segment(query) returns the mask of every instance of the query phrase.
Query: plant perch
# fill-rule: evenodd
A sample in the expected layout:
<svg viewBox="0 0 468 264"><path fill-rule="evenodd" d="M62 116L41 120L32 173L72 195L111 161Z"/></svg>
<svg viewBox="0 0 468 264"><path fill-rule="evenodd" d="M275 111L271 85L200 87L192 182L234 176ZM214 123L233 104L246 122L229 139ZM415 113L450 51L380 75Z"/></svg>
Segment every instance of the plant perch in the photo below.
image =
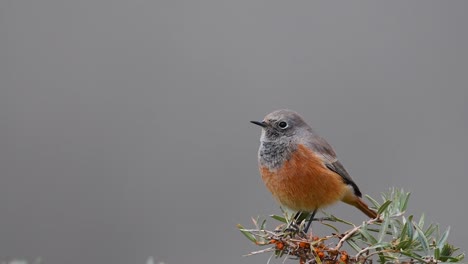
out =
<svg viewBox="0 0 468 264"><path fill-rule="evenodd" d="M332 215L328 215L317 222L333 230L330 234L322 237L307 235L304 231L304 221L295 228L290 228L291 217L284 211L284 216L273 215L271 218L281 223L275 230L267 230L266 225L266 220L252 219L255 228L247 229L238 224L239 230L251 241L257 245L267 247L261 250L252 252L246 256L263 253L272 252L273 256L295 259L302 263L332 264L372 263L375 259L380 263L419 263L430 264L434 263L461 262L465 253L455 254L458 249L447 242L450 228L441 233L438 224L425 225L425 218L423 214L417 222L412 215L405 217L405 212L408 205L410 193L394 188L381 195L384 202L380 203L368 196L367 197L379 214L379 218L366 221L358 226ZM335 222L349 227L346 231L342 232L337 228ZM343 248L346 243L354 252L352 253Z"/></svg>

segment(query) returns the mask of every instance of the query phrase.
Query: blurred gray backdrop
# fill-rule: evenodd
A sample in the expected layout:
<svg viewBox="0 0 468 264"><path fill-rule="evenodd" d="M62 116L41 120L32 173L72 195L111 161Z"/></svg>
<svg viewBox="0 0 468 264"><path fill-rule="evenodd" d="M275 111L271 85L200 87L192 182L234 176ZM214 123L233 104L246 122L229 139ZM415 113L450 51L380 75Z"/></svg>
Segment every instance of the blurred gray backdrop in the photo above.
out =
<svg viewBox="0 0 468 264"><path fill-rule="evenodd" d="M110 263L114 264L143 263L150 256L163 263L266 263L268 255L246 258L240 256L255 249L235 228L236 223L249 225L251 216L279 213L279 209L262 183L257 170L256 155L260 129L247 121L260 119L271 110L287 107L300 112L336 149L340 158L364 193L376 196L393 186L403 187L412 192L410 213L426 212L428 220L452 226L451 242L468 250L467 208L468 160L468 28L468 1L369 1L155 0L79 0L3 0L0 4L0 259L23 257L31 260L40 255L46 264ZM359 223L364 218L360 212L346 205L335 205L327 211Z"/></svg>

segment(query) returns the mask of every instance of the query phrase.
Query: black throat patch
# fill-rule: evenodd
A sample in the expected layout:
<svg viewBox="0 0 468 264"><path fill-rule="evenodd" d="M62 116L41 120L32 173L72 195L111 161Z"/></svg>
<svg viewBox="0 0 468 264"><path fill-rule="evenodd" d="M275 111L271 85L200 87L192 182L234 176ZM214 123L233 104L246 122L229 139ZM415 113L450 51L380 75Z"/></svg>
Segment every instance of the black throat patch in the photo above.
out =
<svg viewBox="0 0 468 264"><path fill-rule="evenodd" d="M278 169L284 162L290 159L292 152L296 149L295 145L288 141L273 142L265 141L261 143L258 155L260 165L269 168L270 170L274 169Z"/></svg>

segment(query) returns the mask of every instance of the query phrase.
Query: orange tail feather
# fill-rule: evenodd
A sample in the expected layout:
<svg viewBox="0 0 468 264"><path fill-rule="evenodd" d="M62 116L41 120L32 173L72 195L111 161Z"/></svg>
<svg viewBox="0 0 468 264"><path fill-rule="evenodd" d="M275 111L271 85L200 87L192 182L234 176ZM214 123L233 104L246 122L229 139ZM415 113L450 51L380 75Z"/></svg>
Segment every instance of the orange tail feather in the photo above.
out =
<svg viewBox="0 0 468 264"><path fill-rule="evenodd" d="M361 199L357 197L355 198L357 198L353 204L353 205L369 217L373 219L378 217L377 212L376 212L368 207L368 205Z"/></svg>

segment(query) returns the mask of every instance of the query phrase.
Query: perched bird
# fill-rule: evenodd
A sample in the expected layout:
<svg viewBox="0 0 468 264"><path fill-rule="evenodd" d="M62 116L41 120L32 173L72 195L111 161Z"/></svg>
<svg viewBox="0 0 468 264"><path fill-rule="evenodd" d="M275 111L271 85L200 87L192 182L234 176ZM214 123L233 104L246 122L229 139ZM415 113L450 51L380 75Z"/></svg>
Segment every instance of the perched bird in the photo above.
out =
<svg viewBox="0 0 468 264"><path fill-rule="evenodd" d="M335 152L328 142L313 131L300 115L292 110L282 109L270 113L261 121L250 121L252 123L262 127L261 142L258 153L259 170L263 181L276 200L283 206L299 213L296 217L302 212L312 213L305 231L306 233L317 210L339 201L355 206L370 218L377 218L377 213L369 208L367 204L361 199L361 191L337 158Z"/></svg>

